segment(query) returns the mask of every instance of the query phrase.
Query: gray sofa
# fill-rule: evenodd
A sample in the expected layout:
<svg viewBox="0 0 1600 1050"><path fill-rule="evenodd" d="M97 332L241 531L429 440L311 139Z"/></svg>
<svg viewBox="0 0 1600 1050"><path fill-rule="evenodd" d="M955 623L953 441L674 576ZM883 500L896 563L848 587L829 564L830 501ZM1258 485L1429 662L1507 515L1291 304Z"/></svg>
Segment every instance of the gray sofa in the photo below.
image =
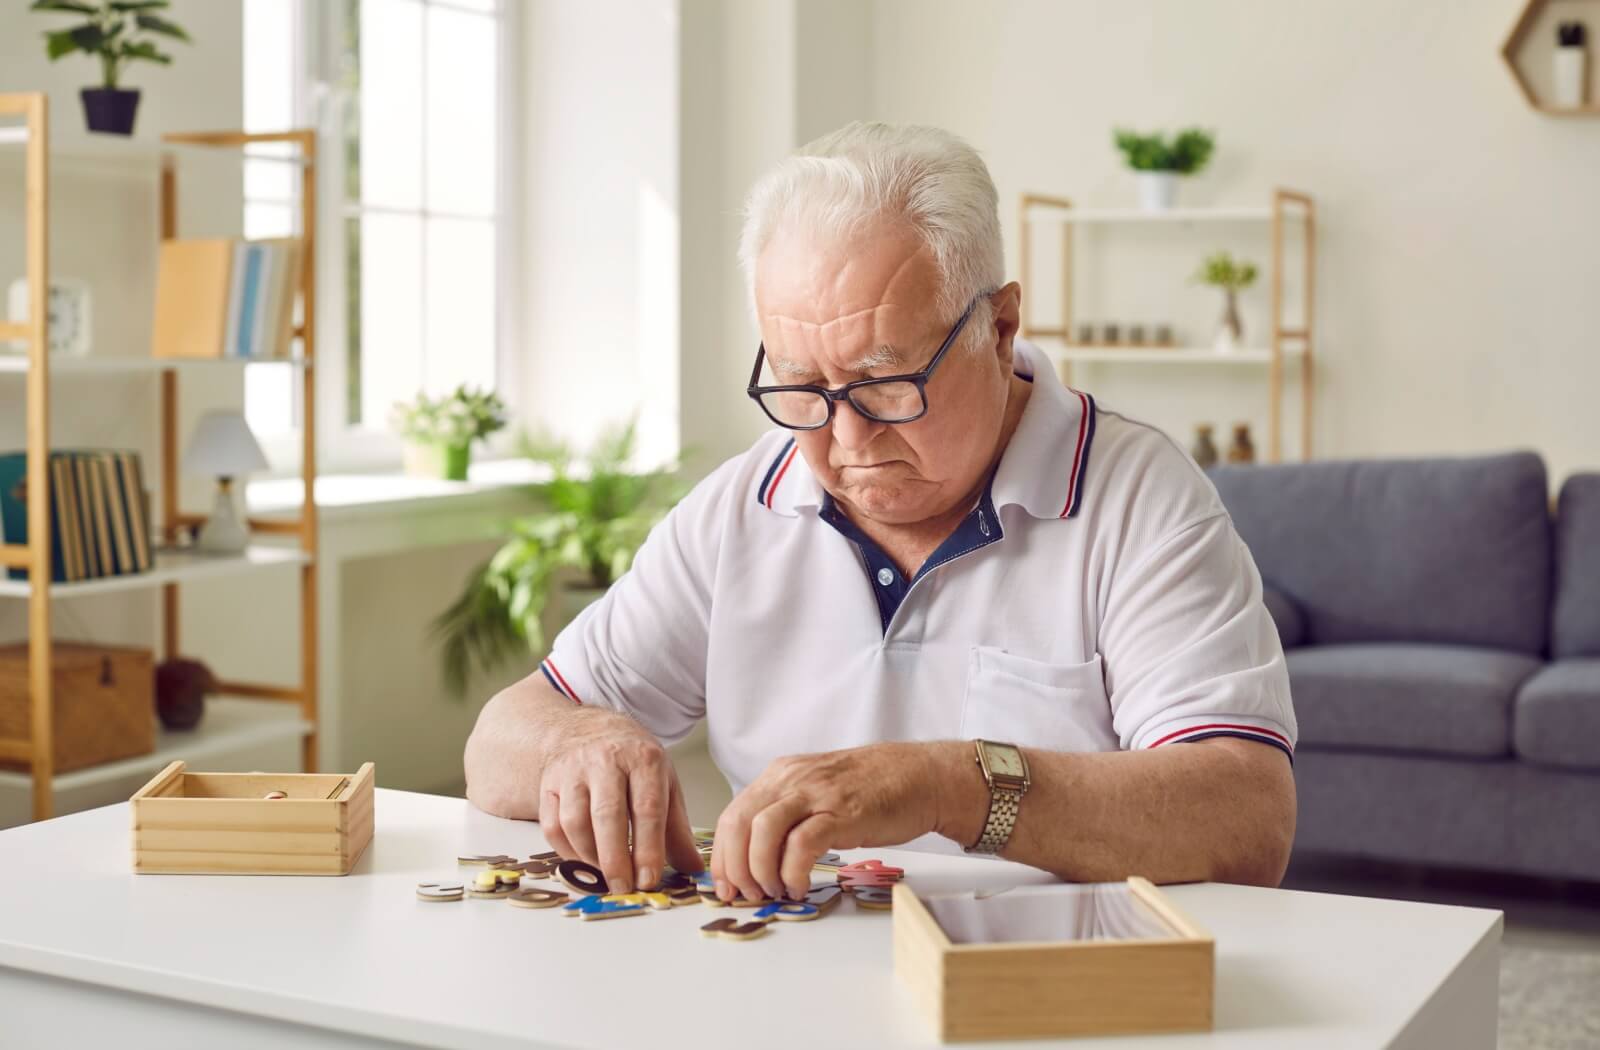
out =
<svg viewBox="0 0 1600 1050"><path fill-rule="evenodd" d="M1295 765L1300 804L1296 850L1600 881L1600 474L1575 475L1564 483L1552 521L1544 463L1532 453L1466 459L1340 462L1215 468L1209 473L1258 565L1285 646L1300 734Z"/></svg>

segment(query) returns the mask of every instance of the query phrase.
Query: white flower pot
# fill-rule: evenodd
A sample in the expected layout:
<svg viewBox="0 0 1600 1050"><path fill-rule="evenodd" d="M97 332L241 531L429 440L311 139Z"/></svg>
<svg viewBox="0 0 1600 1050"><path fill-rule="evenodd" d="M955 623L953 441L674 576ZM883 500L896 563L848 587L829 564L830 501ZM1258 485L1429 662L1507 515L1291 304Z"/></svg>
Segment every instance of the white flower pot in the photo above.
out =
<svg viewBox="0 0 1600 1050"><path fill-rule="evenodd" d="M1141 210L1149 212L1162 212L1172 209L1176 203L1179 176L1175 172L1165 171L1144 171L1136 173Z"/></svg>

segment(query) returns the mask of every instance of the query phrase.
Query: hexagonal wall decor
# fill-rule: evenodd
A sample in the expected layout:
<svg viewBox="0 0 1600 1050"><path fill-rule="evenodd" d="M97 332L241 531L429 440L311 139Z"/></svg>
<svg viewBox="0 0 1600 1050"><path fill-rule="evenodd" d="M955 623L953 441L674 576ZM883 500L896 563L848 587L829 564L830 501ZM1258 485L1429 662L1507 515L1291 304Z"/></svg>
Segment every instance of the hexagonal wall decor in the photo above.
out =
<svg viewBox="0 0 1600 1050"><path fill-rule="evenodd" d="M1552 4L1550 0L1527 0L1501 49L1501 54L1512 77L1529 105L1543 114L1559 116L1600 116L1600 86L1596 86L1596 64L1593 52L1600 35L1600 2L1583 3L1567 0ZM1558 106L1542 97L1548 78L1527 75L1531 63L1550 63L1556 22L1572 19L1579 12L1588 17L1582 19L1589 30L1589 102L1577 107Z"/></svg>

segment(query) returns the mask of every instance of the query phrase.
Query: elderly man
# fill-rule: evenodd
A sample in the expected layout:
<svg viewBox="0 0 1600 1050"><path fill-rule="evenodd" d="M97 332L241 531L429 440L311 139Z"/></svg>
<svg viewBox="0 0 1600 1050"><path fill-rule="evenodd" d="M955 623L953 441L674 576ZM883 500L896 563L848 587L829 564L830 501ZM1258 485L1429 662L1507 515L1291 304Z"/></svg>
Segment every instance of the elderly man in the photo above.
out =
<svg viewBox="0 0 1600 1050"><path fill-rule="evenodd" d="M803 894L815 859L829 849L903 844L925 836L1043 868L1067 879L1225 880L1275 885L1286 866L1296 816L1291 761L1296 732L1283 656L1254 565L1209 482L1170 438L1061 385L1041 351L1016 338L1022 289L1004 282L996 191L981 158L961 141L934 129L857 123L813 143L763 177L751 191L741 249L761 334L748 392L777 428L706 478L652 533L628 574L563 632L539 670L489 701L465 749L469 799L492 814L539 820L554 849L598 865L615 888L653 885L665 865L700 870L675 773L663 748L706 719L712 756L737 793L718 823L711 869L721 897Z"/></svg>

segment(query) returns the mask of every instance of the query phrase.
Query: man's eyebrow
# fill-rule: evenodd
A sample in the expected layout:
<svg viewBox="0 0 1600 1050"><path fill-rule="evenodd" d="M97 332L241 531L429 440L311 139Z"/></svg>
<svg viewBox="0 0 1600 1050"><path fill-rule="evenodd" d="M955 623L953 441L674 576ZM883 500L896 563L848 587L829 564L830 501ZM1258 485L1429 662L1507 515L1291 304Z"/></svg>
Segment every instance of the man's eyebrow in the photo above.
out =
<svg viewBox="0 0 1600 1050"><path fill-rule="evenodd" d="M875 368L898 364L902 361L899 353L891 346L884 343L849 366L849 371L863 373ZM775 373L788 377L804 377L817 374L814 369L797 361L772 357L769 353L769 360Z"/></svg>

